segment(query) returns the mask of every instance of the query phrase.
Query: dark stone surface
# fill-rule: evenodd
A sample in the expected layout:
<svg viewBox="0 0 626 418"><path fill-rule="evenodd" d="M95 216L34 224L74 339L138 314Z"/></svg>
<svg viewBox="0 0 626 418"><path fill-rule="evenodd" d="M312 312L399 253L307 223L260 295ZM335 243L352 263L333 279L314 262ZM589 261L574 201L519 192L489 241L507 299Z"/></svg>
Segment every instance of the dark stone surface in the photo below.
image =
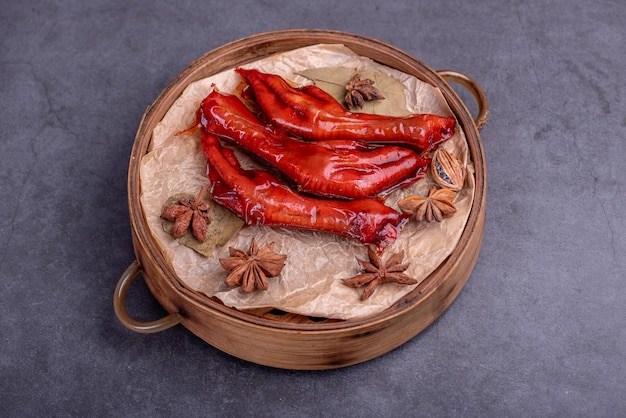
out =
<svg viewBox="0 0 626 418"><path fill-rule="evenodd" d="M443 0L437 2L327 1L41 2L5 0L0 8L0 237L0 395L2 416L568 416L622 416L626 411L626 260L626 91L622 77L626 62L626 2L609 0L575 2ZM407 51L435 69L452 68L476 78L489 96L492 116L482 133L488 169L488 205L484 246L470 280L451 308L427 330L399 348L371 362L339 370L307 372L277 370L248 363L217 351L181 326L150 336L127 331L113 315L112 298L117 279L134 258L127 211L126 186L129 153L142 112L180 71L205 52L230 41L259 32L298 27L338 29L376 38ZM141 320L156 319L165 313L139 279L128 294L129 314ZM464 92L470 110L475 108L470 95Z"/></svg>

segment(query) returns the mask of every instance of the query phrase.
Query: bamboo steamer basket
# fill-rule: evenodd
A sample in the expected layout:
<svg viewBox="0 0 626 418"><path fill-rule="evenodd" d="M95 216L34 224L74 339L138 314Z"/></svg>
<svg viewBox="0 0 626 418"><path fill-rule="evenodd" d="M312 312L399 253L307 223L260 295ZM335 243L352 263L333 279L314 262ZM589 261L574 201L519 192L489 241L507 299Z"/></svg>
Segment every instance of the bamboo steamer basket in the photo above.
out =
<svg viewBox="0 0 626 418"><path fill-rule="evenodd" d="M276 368L309 370L338 368L366 361L384 354L410 340L436 320L453 302L464 286L472 271L480 252L484 231L486 191L486 167L479 132L488 120L489 106L484 92L472 78L456 71L435 71L407 53L377 40L338 31L299 29L263 33L240 39L208 52L179 74L146 110L140 123L131 153L128 174L128 195L132 237L136 259L121 276L114 293L114 310L121 323L129 329L141 333L159 332L180 324L209 344L240 359ZM344 45L358 54L414 76L440 89L465 133L475 170L475 193L469 217L458 243L448 258L415 289L381 313L354 320L332 320L285 313L272 308L242 311L225 306L219 301L191 289L182 282L160 252L149 231L140 202L141 186L139 172L141 159L147 153L153 129L185 88L192 82L272 54L323 43ZM151 293L169 313L166 317L150 322L139 322L129 316L125 308L125 298L130 285L140 273ZM448 81L462 85L470 91L478 103L478 112L475 120Z"/></svg>

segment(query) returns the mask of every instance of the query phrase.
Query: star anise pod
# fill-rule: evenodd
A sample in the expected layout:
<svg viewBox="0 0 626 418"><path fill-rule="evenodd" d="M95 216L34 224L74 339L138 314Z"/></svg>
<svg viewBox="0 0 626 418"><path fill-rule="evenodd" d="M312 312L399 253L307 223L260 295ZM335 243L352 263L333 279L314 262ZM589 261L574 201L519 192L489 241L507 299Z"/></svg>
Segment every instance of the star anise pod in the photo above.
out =
<svg viewBox="0 0 626 418"><path fill-rule="evenodd" d="M365 101L385 99L383 95L378 89L373 86L374 81L370 79L365 79L361 80L360 74L356 74L350 79L349 83L345 87L347 91L344 98L345 103L349 109L356 107L363 108Z"/></svg>
<svg viewBox="0 0 626 418"><path fill-rule="evenodd" d="M443 188L439 189L435 186L431 186L427 197L419 196L410 196L399 201L398 205L402 212L415 215L415 219L419 222L424 220L428 222L436 221L441 222L444 218L453 214L456 212L456 208L452 202L456 196L456 192L449 189Z"/></svg>
<svg viewBox="0 0 626 418"><path fill-rule="evenodd" d="M177 199L176 203L170 205L164 208L161 214L161 218L174 222L174 226L172 234L176 238L182 237L191 226L193 236L201 242L206 241L207 228L211 220L209 215L210 205L204 201L205 190L203 187L198 195L193 201L184 196Z"/></svg>
<svg viewBox="0 0 626 418"><path fill-rule="evenodd" d="M401 263L404 256L404 251L392 255L384 265L381 258L372 247L368 247L368 255L369 261L362 260L357 257L357 260L361 266L363 272L355 277L341 280L345 285L356 288L365 287L360 300L366 300L371 296L379 285L392 282L405 285L409 285L418 283L418 281L403 273L411 263Z"/></svg>
<svg viewBox="0 0 626 418"><path fill-rule="evenodd" d="M284 266L287 255L274 253L274 242L260 248L252 238L248 252L231 247L229 247L229 253L230 257L218 259L221 265L229 274L225 281L228 286L233 287L241 286L243 292L249 293L256 289L265 290L268 288L268 277L274 277L279 275Z"/></svg>

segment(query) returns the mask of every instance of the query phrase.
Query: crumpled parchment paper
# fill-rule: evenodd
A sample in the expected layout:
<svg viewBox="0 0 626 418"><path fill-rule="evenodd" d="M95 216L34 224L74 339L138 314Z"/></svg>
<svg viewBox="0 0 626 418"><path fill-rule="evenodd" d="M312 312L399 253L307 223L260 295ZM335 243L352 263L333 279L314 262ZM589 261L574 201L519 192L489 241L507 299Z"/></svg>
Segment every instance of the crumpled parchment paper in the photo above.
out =
<svg viewBox="0 0 626 418"><path fill-rule="evenodd" d="M260 226L246 226L225 245L215 250L215 258L204 257L181 245L163 230L160 215L163 203L171 196L181 192L196 195L202 186L209 187L205 160L200 147L199 134L174 135L192 125L199 104L215 87L224 92L234 92L242 79L231 70L190 84L154 130L149 151L141 160L142 203L149 228L157 244L181 280L192 289L220 299L225 305L241 309L271 307L308 316L342 319L353 319L377 313L387 308L416 286L389 284L381 285L367 301L360 301L361 289L354 289L342 284L341 279L351 277L361 272L356 257L367 259L367 249L358 242L330 234L277 229ZM396 78L406 85L408 111L414 113L431 113L448 116L454 116L439 90L413 77L357 55L343 45L315 45L268 57L244 66L280 75L299 84L312 82L294 73L310 68L325 67L353 67L362 70L375 70ZM469 160L465 136L457 123L456 135L443 146L466 163L469 181L454 201L458 212L440 223L417 223L413 220L406 225L397 240L385 250L385 255L403 250L410 266L404 273L421 281L440 265L456 246L470 212L474 189L472 164ZM236 288L229 288L223 283L227 274L220 266L217 258L228 257L229 245L247 251L253 236L261 246L274 241L276 252L287 254L286 264L280 276L270 279L270 289L247 294ZM428 177L410 186L392 193L386 197L386 203L397 210L396 202L404 197L415 194L425 195L432 182Z"/></svg>

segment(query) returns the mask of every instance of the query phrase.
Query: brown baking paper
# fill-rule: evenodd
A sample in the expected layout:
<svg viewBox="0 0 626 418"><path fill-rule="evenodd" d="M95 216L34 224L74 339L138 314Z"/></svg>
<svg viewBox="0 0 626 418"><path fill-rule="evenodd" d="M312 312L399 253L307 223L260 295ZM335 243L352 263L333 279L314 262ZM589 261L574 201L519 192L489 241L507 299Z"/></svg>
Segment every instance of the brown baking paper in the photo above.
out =
<svg viewBox="0 0 626 418"><path fill-rule="evenodd" d="M180 193L196 195L202 186L209 187L205 159L201 150L198 134L174 135L191 126L200 103L215 87L223 92L234 92L242 80L232 69L189 85L154 130L149 152L141 160L141 200L149 228L157 244L181 280L192 289L220 299L225 305L240 309L271 307L308 316L342 319L352 319L377 313L387 308L417 286L390 284L381 285L367 301L360 301L361 289L353 289L343 284L340 279L352 277L360 272L356 258L367 259L366 247L356 241L326 233L308 232L258 226L245 226L222 247L216 249L214 258L207 258L182 245L163 230L160 215L163 203L171 196ZM457 123L456 134L442 146L465 162L468 169L468 181L454 202L458 212L439 223L418 223L413 220L406 225L396 241L385 249L384 261L389 254L405 250L405 261L411 263L405 274L421 281L439 266L456 246L469 215L474 191L473 166L469 159L465 135ZM329 67L353 67L360 70L374 70L396 78L406 86L407 111L411 113L431 113L454 117L440 90L413 77L357 55L343 45L316 45L268 57L245 66L280 75L298 84L306 84L312 81L295 74L308 68ZM228 288L224 283L227 274L220 266L217 258L228 257L229 245L247 251L253 237L260 246L274 241L276 252L287 254L286 264L279 277L270 278L269 290L245 294L238 288ZM386 197L386 203L397 210L397 201L409 195L425 195L432 182L429 176L410 186L396 191Z"/></svg>

